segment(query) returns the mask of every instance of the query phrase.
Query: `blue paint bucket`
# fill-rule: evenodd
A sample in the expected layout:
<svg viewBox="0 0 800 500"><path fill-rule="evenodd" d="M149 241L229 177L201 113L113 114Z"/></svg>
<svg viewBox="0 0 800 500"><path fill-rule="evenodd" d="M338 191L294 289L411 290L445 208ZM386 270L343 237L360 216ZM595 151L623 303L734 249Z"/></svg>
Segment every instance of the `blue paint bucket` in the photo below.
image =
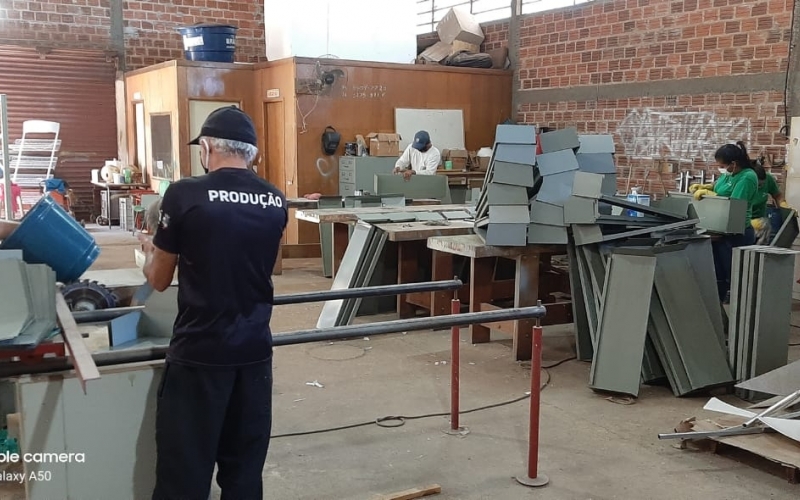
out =
<svg viewBox="0 0 800 500"><path fill-rule="evenodd" d="M237 27L217 24L199 24L191 26L177 28L183 39L185 59L192 61L201 61L210 62L233 63L235 59L236 37Z"/></svg>
<svg viewBox="0 0 800 500"><path fill-rule="evenodd" d="M55 271L57 280L63 283L67 283L78 280L100 255L100 249L93 237L58 204L52 197L45 195L36 204L22 219L19 226L0 245L0 249L13 249L22 250L24 262L35 264L47 264Z"/></svg>

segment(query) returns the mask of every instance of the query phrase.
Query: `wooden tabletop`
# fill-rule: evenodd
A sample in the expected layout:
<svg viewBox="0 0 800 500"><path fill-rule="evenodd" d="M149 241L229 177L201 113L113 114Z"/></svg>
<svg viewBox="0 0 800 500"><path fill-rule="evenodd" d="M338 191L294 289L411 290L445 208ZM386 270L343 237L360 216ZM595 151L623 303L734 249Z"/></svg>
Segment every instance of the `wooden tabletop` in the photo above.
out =
<svg viewBox="0 0 800 500"><path fill-rule="evenodd" d="M472 234L475 223L461 220L448 221L443 225L431 225L426 222L392 223L387 223L375 224L375 227L386 232L388 236L388 240L393 242L414 241L426 240L431 237L440 236L463 235Z"/></svg>
<svg viewBox="0 0 800 500"><path fill-rule="evenodd" d="M298 220L302 220L315 223L353 223L358 221L359 215L366 214L381 214L411 212L436 212L464 210L471 207L463 203L458 205L426 205L399 207L374 207L321 209L315 210L297 210L295 216Z"/></svg>
<svg viewBox="0 0 800 500"><path fill-rule="evenodd" d="M428 238L427 245L432 250L474 258L500 257L509 258L514 258L522 255L547 253L554 254L564 253L566 249L551 245L528 245L523 247L501 246L486 245L477 234L470 235L438 236Z"/></svg>

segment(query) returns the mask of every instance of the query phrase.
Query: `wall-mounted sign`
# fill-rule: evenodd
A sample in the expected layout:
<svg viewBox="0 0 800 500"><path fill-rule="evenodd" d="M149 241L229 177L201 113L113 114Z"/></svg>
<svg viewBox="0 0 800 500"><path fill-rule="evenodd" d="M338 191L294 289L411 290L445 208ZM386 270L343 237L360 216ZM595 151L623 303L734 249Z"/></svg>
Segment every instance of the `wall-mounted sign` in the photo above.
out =
<svg viewBox="0 0 800 500"><path fill-rule="evenodd" d="M279 98L280 96L280 90L278 89L269 89L267 92L267 98Z"/></svg>

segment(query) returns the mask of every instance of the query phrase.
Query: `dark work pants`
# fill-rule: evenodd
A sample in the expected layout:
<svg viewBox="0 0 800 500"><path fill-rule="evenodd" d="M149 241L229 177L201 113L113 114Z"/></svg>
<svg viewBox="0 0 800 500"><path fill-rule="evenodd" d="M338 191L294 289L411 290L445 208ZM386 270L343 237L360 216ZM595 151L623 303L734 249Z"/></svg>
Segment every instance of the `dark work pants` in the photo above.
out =
<svg viewBox="0 0 800 500"><path fill-rule="evenodd" d="M166 363L158 394L156 425L157 461L156 468L156 485L152 500L208 500L215 462L218 466L217 481L222 491L222 500L262 500L262 473L269 445L271 428L272 367L271 362L228 369L205 369L170 363Z"/></svg>
<svg viewBox="0 0 800 500"><path fill-rule="evenodd" d="M724 302L730 289L730 285L732 272L732 259L733 249L738 247L751 245L755 244L755 231L749 224L743 235L727 235L721 238L713 240L712 245L717 285L720 302Z"/></svg>

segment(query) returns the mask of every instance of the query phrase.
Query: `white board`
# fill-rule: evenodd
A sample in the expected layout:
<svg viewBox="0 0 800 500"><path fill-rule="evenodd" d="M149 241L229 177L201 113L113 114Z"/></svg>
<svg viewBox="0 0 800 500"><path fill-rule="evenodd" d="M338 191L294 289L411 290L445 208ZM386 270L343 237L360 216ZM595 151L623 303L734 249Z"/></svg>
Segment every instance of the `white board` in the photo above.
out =
<svg viewBox="0 0 800 500"><path fill-rule="evenodd" d="M465 149L463 110L459 109L440 110L434 109L419 109L395 108L395 132L401 135L400 148L401 152L411 143L416 132L422 130L427 131L430 135L432 144L440 150L447 149Z"/></svg>

